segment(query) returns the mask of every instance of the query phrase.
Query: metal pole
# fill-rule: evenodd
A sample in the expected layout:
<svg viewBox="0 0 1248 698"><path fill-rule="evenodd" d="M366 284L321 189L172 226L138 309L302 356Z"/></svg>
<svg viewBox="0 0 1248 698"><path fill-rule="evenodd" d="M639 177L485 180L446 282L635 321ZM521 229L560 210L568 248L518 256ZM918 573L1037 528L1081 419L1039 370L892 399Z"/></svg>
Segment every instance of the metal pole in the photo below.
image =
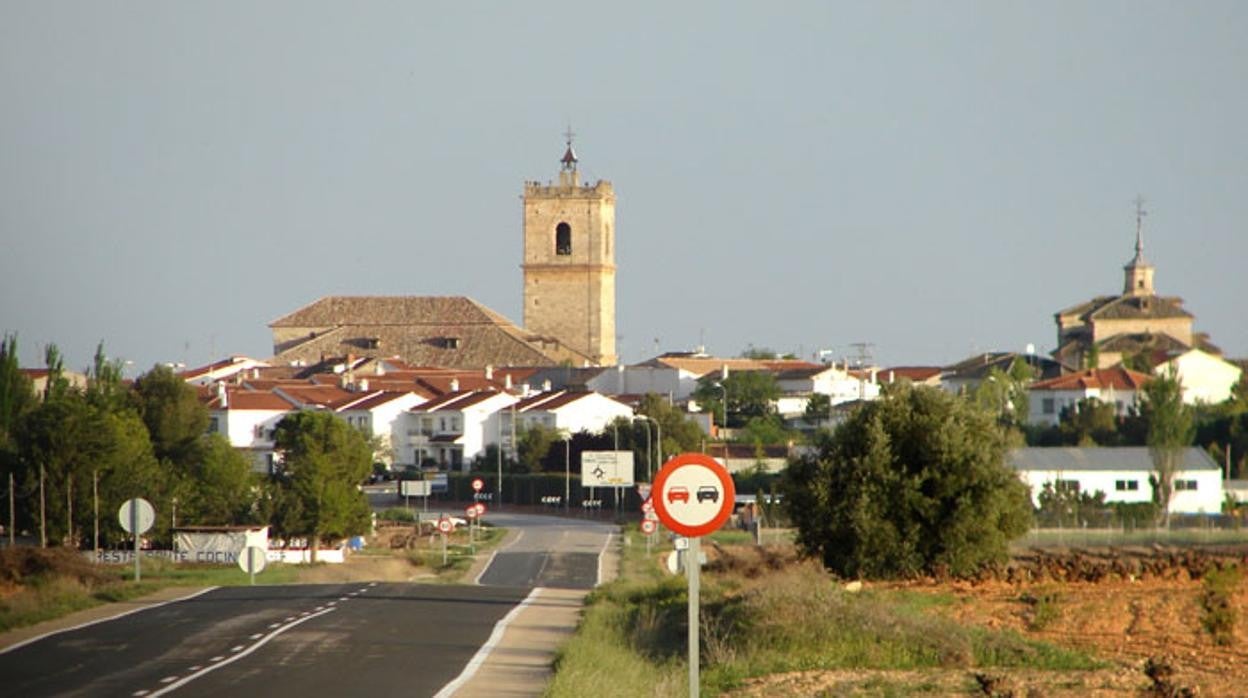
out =
<svg viewBox="0 0 1248 698"><path fill-rule="evenodd" d="M72 472L67 475L66 497L67 503L67 529L66 542L73 546L73 524L72 520L73 512L73 501L72 496L73 478Z"/></svg>
<svg viewBox="0 0 1248 698"><path fill-rule="evenodd" d="M93 507L94 511L93 538L93 549L98 561L99 555L99 509L98 486L98 470L93 472Z"/></svg>
<svg viewBox="0 0 1248 698"><path fill-rule="evenodd" d="M140 554L140 549L138 525L138 508L137 500L133 499L130 502L130 515L131 531L134 538L134 550L135 580L137 584L141 579Z"/></svg>
<svg viewBox="0 0 1248 698"><path fill-rule="evenodd" d="M11 472L8 477L9 487L9 545L11 549L15 544L15 491L14 476Z"/></svg>
<svg viewBox="0 0 1248 698"><path fill-rule="evenodd" d="M565 493L564 502L565 514L568 513L570 504L570 439L565 439Z"/></svg>
<svg viewBox="0 0 1248 698"><path fill-rule="evenodd" d="M256 549L253 545L246 548L247 556L247 561L249 576L249 582L251 586L254 586L255 571L254 558L254 554Z"/></svg>
<svg viewBox="0 0 1248 698"><path fill-rule="evenodd" d="M689 546L686 552L686 571L688 583L688 653L689 675L689 694L691 698L696 698L700 695L699 672L699 630L700 558L700 537L688 537Z"/></svg>
<svg viewBox="0 0 1248 698"><path fill-rule="evenodd" d="M656 442L657 460L660 467L664 464L662 446L662 437L661 424L656 418L655 420L657 437Z"/></svg>
<svg viewBox="0 0 1248 698"><path fill-rule="evenodd" d="M46 528L45 480L45 467L41 462L40 467L40 478L39 482L40 498L40 542L41 548L46 548L47 543Z"/></svg>

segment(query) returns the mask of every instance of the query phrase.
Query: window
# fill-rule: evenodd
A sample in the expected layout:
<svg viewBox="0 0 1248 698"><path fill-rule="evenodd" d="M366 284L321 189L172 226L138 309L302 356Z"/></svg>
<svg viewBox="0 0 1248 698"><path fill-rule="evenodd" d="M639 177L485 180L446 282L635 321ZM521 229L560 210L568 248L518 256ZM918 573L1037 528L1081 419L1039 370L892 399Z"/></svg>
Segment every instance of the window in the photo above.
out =
<svg viewBox="0 0 1248 698"><path fill-rule="evenodd" d="M1139 483L1138 480L1117 480L1115 483L1115 487L1116 491L1138 491L1139 487Z"/></svg>
<svg viewBox="0 0 1248 698"><path fill-rule="evenodd" d="M1055 414L1055 402L1054 398L1044 398L1042 402L1042 409L1044 414Z"/></svg>
<svg viewBox="0 0 1248 698"><path fill-rule="evenodd" d="M208 433L217 433L219 430L219 423L217 417L212 417L209 424L208 429Z"/></svg>
<svg viewBox="0 0 1248 698"><path fill-rule="evenodd" d="M571 229L570 225L565 222L560 222L556 228L556 254L562 256L572 255Z"/></svg>
<svg viewBox="0 0 1248 698"><path fill-rule="evenodd" d="M1196 480L1192 479L1185 480L1181 479L1176 479L1174 482L1174 487L1175 491L1194 491L1198 489Z"/></svg>
<svg viewBox="0 0 1248 698"><path fill-rule="evenodd" d="M1057 492L1067 492L1078 493L1080 490L1080 486L1078 480L1057 480L1055 488Z"/></svg>

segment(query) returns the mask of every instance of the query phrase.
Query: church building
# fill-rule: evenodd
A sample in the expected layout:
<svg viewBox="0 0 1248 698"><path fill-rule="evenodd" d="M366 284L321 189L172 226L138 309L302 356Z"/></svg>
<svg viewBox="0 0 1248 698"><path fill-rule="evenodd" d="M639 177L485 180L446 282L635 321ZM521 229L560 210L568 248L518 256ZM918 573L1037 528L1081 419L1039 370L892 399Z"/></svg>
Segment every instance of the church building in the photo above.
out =
<svg viewBox="0 0 1248 698"><path fill-rule="evenodd" d="M614 194L611 182L579 183L576 158L569 133L558 182L524 184L523 305L524 329L467 296L327 296L270 323L276 364L313 364L327 357L396 357L411 365L471 369L512 366L604 366L616 364L615 331Z"/></svg>
<svg viewBox="0 0 1248 698"><path fill-rule="evenodd" d="M1145 211L1137 206L1137 225L1134 257L1124 266L1124 285L1121 295L1100 296L1058 312L1055 316L1058 333L1058 347L1053 353L1054 358L1071 368L1108 368L1119 364L1129 357L1145 353L1153 364L1196 347L1214 355L1222 352L1209 343L1206 335L1192 332L1194 316L1183 308L1182 298L1157 295L1154 286L1155 267L1145 259L1143 251L1142 222ZM1094 354L1097 366L1086 365Z"/></svg>

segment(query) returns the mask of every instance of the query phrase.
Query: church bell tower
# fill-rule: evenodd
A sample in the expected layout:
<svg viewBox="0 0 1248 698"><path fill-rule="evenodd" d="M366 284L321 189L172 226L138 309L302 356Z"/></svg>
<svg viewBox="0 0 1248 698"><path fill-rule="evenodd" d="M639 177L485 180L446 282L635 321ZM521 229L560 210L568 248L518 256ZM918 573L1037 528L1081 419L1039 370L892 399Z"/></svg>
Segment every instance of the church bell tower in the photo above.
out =
<svg viewBox="0 0 1248 698"><path fill-rule="evenodd" d="M610 182L601 179L592 185L578 182L578 160L572 145L572 134L569 130L557 183L526 182L524 188L524 254L523 258L524 296L523 324L527 331L556 338L567 346L584 354L596 365L604 366L617 364L615 341L614 193Z"/></svg>

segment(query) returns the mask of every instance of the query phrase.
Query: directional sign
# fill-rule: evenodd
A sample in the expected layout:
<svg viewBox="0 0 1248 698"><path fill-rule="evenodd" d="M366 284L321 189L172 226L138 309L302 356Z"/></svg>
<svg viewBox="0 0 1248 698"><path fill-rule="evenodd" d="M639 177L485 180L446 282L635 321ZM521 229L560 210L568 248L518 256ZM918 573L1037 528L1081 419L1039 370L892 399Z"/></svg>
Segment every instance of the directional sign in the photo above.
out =
<svg viewBox="0 0 1248 698"><path fill-rule="evenodd" d="M672 531L688 537L701 537L719 529L731 515L735 500L735 488L731 477L723 466L707 455L698 453L684 453L668 461L655 477L653 502L660 521Z"/></svg>
<svg viewBox="0 0 1248 698"><path fill-rule="evenodd" d="M118 515L121 525L126 532L138 535L148 531L155 522L155 513L151 504L143 498L133 498L123 503L119 510Z"/></svg>
<svg viewBox="0 0 1248 698"><path fill-rule="evenodd" d="M438 521L438 528L440 532L444 533L450 533L452 529L452 521L448 518L443 518Z"/></svg>
<svg viewBox="0 0 1248 698"><path fill-rule="evenodd" d="M640 497L644 500L650 498L652 486L651 483L640 483L635 486Z"/></svg>
<svg viewBox="0 0 1248 698"><path fill-rule="evenodd" d="M471 485L474 492L480 492L484 487L484 481L480 478L473 478Z"/></svg>
<svg viewBox="0 0 1248 698"><path fill-rule="evenodd" d="M408 480L400 482L400 494L405 497L412 496L429 496L432 491L432 482L425 480Z"/></svg>
<svg viewBox="0 0 1248 698"><path fill-rule="evenodd" d="M641 522L641 531L648 535L653 534L656 530L657 526L655 521L647 519Z"/></svg>
<svg viewBox="0 0 1248 698"><path fill-rule="evenodd" d="M632 451L584 451L582 455L582 487L631 487L634 483L634 464Z"/></svg>

